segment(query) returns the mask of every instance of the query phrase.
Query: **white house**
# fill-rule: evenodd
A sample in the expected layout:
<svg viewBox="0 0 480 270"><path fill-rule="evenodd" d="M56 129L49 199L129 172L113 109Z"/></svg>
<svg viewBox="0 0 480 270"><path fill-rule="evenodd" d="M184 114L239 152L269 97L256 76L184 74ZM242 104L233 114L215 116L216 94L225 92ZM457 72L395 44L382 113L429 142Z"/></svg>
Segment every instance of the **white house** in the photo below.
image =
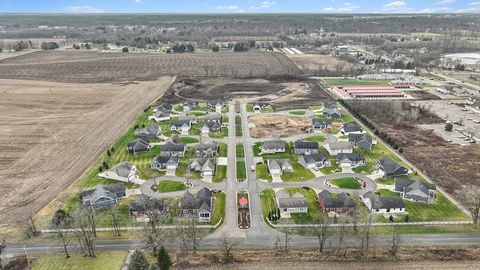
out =
<svg viewBox="0 0 480 270"><path fill-rule="evenodd" d="M405 206L403 200L399 197L395 197L379 196L370 191L363 195L364 203L367 207L373 214L404 213L405 211Z"/></svg>
<svg viewBox="0 0 480 270"><path fill-rule="evenodd" d="M109 170L101 173L99 173L99 177L103 178L108 179L116 180L124 182L130 182L137 178L138 178L137 173L137 169L135 165L129 162L123 162L118 164Z"/></svg>
<svg viewBox="0 0 480 270"><path fill-rule="evenodd" d="M329 143L325 145L325 149L329 152L330 155L336 155L346 153L353 153L353 148L352 143L348 142L336 142L332 143Z"/></svg>
<svg viewBox="0 0 480 270"><path fill-rule="evenodd" d="M300 213L308 213L308 204L306 198L301 194L297 192L292 196L283 189L276 193L276 202L277 206L280 211L280 218L290 218L291 214Z"/></svg>

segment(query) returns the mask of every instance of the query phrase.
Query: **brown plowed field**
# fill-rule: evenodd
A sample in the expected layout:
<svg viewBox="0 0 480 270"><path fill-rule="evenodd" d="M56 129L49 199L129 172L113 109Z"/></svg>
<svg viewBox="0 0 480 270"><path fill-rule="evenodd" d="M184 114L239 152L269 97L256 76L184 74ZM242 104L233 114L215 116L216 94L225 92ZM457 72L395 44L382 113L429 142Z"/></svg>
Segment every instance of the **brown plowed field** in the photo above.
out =
<svg viewBox="0 0 480 270"><path fill-rule="evenodd" d="M163 75L169 75L221 77L235 77L233 78L278 76L287 75L302 75L301 70L283 54L279 53L258 52L232 53L227 52L215 53L155 54L123 53L106 53L91 51L41 51L26 55L0 60L0 78L7 79L17 79L42 80L64 82L105 82L131 80L154 80Z"/></svg>
<svg viewBox="0 0 480 270"><path fill-rule="evenodd" d="M311 127L311 119L306 117L299 117L279 115L270 115L266 116L260 115L249 116L249 123L254 123L255 127L250 129L250 133L253 138L278 138L287 137L298 134L302 134L307 128Z"/></svg>
<svg viewBox="0 0 480 270"><path fill-rule="evenodd" d="M31 210L35 213L52 200L82 174L103 151L112 145L117 138L125 131L146 106L165 93L172 81L172 77L163 77L156 81L125 85L113 84L73 84L31 81L0 80L0 224L16 223L23 218L25 209Z"/></svg>

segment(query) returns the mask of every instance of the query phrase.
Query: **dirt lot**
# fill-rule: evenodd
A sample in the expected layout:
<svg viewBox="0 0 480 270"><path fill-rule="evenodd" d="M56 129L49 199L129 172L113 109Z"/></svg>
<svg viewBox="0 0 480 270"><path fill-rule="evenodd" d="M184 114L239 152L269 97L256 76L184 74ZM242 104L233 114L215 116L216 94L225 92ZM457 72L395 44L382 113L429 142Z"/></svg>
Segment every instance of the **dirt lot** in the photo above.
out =
<svg viewBox="0 0 480 270"><path fill-rule="evenodd" d="M278 138L287 137L298 134L304 133L304 130L311 127L311 119L306 117L298 117L278 115L271 115L267 116L259 115L249 116L249 123L254 123L256 128L250 128L251 137L256 138Z"/></svg>
<svg viewBox="0 0 480 270"><path fill-rule="evenodd" d="M214 53L168 54L107 53L82 51L42 51L21 56L0 60L0 78L9 79L18 79L41 80L64 82L104 82L134 80L153 80L163 75L203 76L216 77L231 77L235 78L252 77L263 77L289 75L302 75L301 70L283 54L279 53L257 52L235 53L224 52Z"/></svg>
<svg viewBox="0 0 480 270"><path fill-rule="evenodd" d="M24 216L24 210L27 208L35 213L53 199L83 173L97 157L115 141L146 106L164 93L172 81L172 77L163 77L156 81L125 85L113 84L72 84L30 81L0 80L0 147L1 151L0 168L0 189L3 193L0 197L0 225L18 221Z"/></svg>
<svg viewBox="0 0 480 270"><path fill-rule="evenodd" d="M201 79L183 78L177 80L172 86L172 90L165 95L162 101L176 103L191 98L207 101L207 100L218 99L225 101L235 98L240 99L245 99L249 101L258 100L266 101L273 105L275 110L302 108L308 107L310 105L317 105L323 102L329 102L333 101L327 93L323 91L317 81L313 80L276 80L254 79L225 79L221 78L213 79Z"/></svg>
<svg viewBox="0 0 480 270"><path fill-rule="evenodd" d="M333 73L331 75L338 73L337 70L341 73L341 71L347 71L349 66L352 64L339 58L328 55L314 54L305 54L303 55L288 55L288 59L289 58L296 64L307 74L313 75L317 75L329 76L329 73ZM321 68L322 72L318 73Z"/></svg>

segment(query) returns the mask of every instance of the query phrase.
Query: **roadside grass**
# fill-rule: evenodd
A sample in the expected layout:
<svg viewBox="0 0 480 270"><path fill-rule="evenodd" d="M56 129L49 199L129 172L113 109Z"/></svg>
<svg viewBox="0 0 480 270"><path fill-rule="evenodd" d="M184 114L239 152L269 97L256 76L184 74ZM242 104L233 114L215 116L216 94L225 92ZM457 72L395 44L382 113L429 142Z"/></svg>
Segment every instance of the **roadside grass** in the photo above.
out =
<svg viewBox="0 0 480 270"><path fill-rule="evenodd" d="M241 116L237 116L239 115L235 116L235 127L236 137L241 137L243 136L242 121Z"/></svg>
<svg viewBox="0 0 480 270"><path fill-rule="evenodd" d="M228 123L229 121L229 117L225 115L223 115L222 118L222 123Z"/></svg>
<svg viewBox="0 0 480 270"><path fill-rule="evenodd" d="M315 106L309 106L308 109L313 111L322 109L322 106L318 105L313 105Z"/></svg>
<svg viewBox="0 0 480 270"><path fill-rule="evenodd" d="M326 139L327 138L321 135L314 135L316 136L311 136L304 138L304 141L315 142L324 142Z"/></svg>
<svg viewBox="0 0 480 270"><path fill-rule="evenodd" d="M244 145L242 144L236 144L236 157L239 158L243 158L244 156Z"/></svg>
<svg viewBox="0 0 480 270"><path fill-rule="evenodd" d="M66 259L64 254L31 254L31 256L36 258L33 261L32 270L80 270L84 269L95 270L116 270L120 269L128 253L127 251L106 251L104 252L96 252L96 257L86 257L79 253L72 252L70 258Z"/></svg>
<svg viewBox="0 0 480 270"><path fill-rule="evenodd" d="M393 185L394 183L394 178L378 178L380 179L376 179L375 182L379 184L388 185Z"/></svg>
<svg viewBox="0 0 480 270"><path fill-rule="evenodd" d="M294 223L299 224L312 223L319 220L323 215L318 202L316 190L306 187L302 188L287 188L285 189L291 196L298 192L303 195L306 199L308 204L308 212L306 213L291 214L291 217Z"/></svg>
<svg viewBox="0 0 480 270"><path fill-rule="evenodd" d="M394 192L390 190L386 189L379 189L374 192L380 196L395 197L400 197L400 193Z"/></svg>
<svg viewBox="0 0 480 270"><path fill-rule="evenodd" d="M182 182L170 180L163 180L159 182L158 187L158 192L163 193L173 192L185 190L187 189L186 185Z"/></svg>
<svg viewBox="0 0 480 270"><path fill-rule="evenodd" d="M225 165L217 165L216 167L216 171L214 177L212 178L212 182L215 183L224 182L222 181L226 180L227 174L227 166Z"/></svg>
<svg viewBox="0 0 480 270"><path fill-rule="evenodd" d="M332 86L341 85L380 85L387 84L390 82L387 80L367 80L350 79L346 78L342 79L340 78L338 79L324 79L326 83Z"/></svg>
<svg viewBox="0 0 480 270"><path fill-rule="evenodd" d="M253 104L246 104L246 111L249 112L253 112Z"/></svg>
<svg viewBox="0 0 480 270"><path fill-rule="evenodd" d="M227 157L228 151L228 145L224 143L219 143L219 156L222 157Z"/></svg>
<svg viewBox="0 0 480 270"><path fill-rule="evenodd" d="M344 177L346 178L342 178L334 179L330 180L329 183L339 188L350 189L359 189L361 188L361 184L355 178L351 177Z"/></svg>
<svg viewBox="0 0 480 270"><path fill-rule="evenodd" d="M291 164L293 168L294 172L283 172L281 176L282 181L287 182L301 181L305 181L310 180L315 178L315 175L310 170L305 168L297 162L292 162Z"/></svg>
<svg viewBox="0 0 480 270"><path fill-rule="evenodd" d="M267 165L263 163L259 164L261 163L255 165L256 173L256 178L259 179L267 180L269 182L273 181L272 180L272 178L268 171Z"/></svg>
<svg viewBox="0 0 480 270"><path fill-rule="evenodd" d="M240 160L236 162L236 173L237 179L246 179L246 169L245 162L242 160Z"/></svg>
<svg viewBox="0 0 480 270"><path fill-rule="evenodd" d="M306 111L301 110L299 111L290 111L289 114L296 115L300 115L298 116L302 115L305 115L306 113Z"/></svg>
<svg viewBox="0 0 480 270"><path fill-rule="evenodd" d="M221 219L222 223L224 222L225 210L226 194L223 192L218 192L213 194L214 196L214 207L212 216L211 221L211 225L216 225Z"/></svg>
<svg viewBox="0 0 480 270"><path fill-rule="evenodd" d="M269 214L269 213L273 213L277 211L277 208L274 199L275 193L273 189L266 189L260 192L260 198L262 210L262 213L265 220L266 220Z"/></svg>
<svg viewBox="0 0 480 270"><path fill-rule="evenodd" d="M444 234L465 233L480 234L480 227L476 229L471 225L440 225L436 226L430 225L428 226L415 225L411 226L395 226L395 232L401 234ZM391 226L376 226L371 229L374 234L391 235L393 227Z"/></svg>
<svg viewBox="0 0 480 270"><path fill-rule="evenodd" d="M186 144L197 143L200 141L196 138L190 137L180 137L179 139L179 143Z"/></svg>

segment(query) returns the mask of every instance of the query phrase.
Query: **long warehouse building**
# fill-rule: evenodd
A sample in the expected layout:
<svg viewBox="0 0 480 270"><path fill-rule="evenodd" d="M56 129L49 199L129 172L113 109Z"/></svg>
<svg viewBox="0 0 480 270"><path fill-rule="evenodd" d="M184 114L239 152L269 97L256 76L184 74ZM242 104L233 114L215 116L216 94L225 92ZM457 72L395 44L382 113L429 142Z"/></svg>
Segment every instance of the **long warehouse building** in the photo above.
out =
<svg viewBox="0 0 480 270"><path fill-rule="evenodd" d="M408 96L402 90L398 88L393 85L363 85L359 86L353 85L343 86L332 86L331 91L340 97L344 99L386 99L401 98L405 98Z"/></svg>

